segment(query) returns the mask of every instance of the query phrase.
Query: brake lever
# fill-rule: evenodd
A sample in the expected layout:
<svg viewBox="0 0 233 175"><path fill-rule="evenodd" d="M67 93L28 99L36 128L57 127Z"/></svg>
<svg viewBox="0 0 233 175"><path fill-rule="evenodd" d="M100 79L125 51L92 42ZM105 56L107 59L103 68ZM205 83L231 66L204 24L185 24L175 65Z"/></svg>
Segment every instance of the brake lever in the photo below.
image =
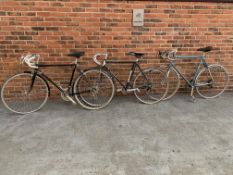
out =
<svg viewBox="0 0 233 175"><path fill-rule="evenodd" d="M20 64L23 64L24 62L24 57L26 56L22 55L20 59Z"/></svg>

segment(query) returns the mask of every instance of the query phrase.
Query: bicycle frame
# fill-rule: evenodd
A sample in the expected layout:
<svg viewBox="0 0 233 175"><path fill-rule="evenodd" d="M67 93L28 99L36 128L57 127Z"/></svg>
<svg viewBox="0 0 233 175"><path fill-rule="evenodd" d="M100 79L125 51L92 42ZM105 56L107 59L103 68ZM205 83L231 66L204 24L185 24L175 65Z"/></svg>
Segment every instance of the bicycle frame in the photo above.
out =
<svg viewBox="0 0 233 175"><path fill-rule="evenodd" d="M131 68L129 72L128 79L125 83L125 84L121 82L113 72L105 65L101 68L105 71L109 72L111 77L112 78L116 80L117 80L117 81L126 91L132 89L133 84L132 86L131 82L132 82L135 71L138 67L139 70L141 74L142 72L142 74L146 80L147 82L148 80L144 73L139 64L138 65L139 60L133 61L126 61L110 60L106 60L106 63L115 64L132 64Z"/></svg>
<svg viewBox="0 0 233 175"><path fill-rule="evenodd" d="M205 57L204 55L198 56L186 56L177 55L176 54L175 59L200 59L200 61L196 69L195 74L190 81L177 69L174 61L171 61L169 65L168 64L168 69L169 71L172 67L181 77L181 78L187 82L189 86L194 87L198 87L198 85L196 85L194 80L197 78L199 72L202 65L206 68L208 68L208 64L205 61Z"/></svg>
<svg viewBox="0 0 233 175"><path fill-rule="evenodd" d="M71 76L69 82L68 87L68 91L69 95L74 95L73 92L71 94L70 89L72 88L73 78L74 80L74 75L76 71L77 70L81 75L82 71L78 68L78 64L77 63L73 64L37 64L38 68L38 69L33 69L33 71L29 73L33 73L31 85L29 91L29 93L32 89L35 81L36 76L40 76L46 83L49 88L48 83L49 82L55 86L60 92L65 93L65 90L60 86L56 83L50 78L42 72L39 69L39 68L52 67L73 67ZM24 71L27 72L29 71Z"/></svg>

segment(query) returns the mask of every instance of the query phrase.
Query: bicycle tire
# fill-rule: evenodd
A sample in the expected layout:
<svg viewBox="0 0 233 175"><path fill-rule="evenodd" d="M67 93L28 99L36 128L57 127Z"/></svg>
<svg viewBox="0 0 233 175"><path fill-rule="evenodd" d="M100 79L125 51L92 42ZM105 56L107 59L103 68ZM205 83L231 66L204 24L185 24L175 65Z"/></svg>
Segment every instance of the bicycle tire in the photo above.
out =
<svg viewBox="0 0 233 175"><path fill-rule="evenodd" d="M1 98L3 103L6 108L12 112L19 114L28 114L37 111L43 107L47 101L48 99L49 93L49 89L47 83L40 77L36 75L35 81L32 89L28 92L29 89L31 84L31 81L33 74L29 73L21 73L15 75L11 77L3 84L1 92Z"/></svg>
<svg viewBox="0 0 233 175"><path fill-rule="evenodd" d="M174 68L170 68L167 72L166 76L167 76L169 84L168 92L167 93L164 99L162 100L168 100L172 98L177 92L180 86L180 76ZM170 73L173 72L173 74Z"/></svg>
<svg viewBox="0 0 233 175"><path fill-rule="evenodd" d="M94 109L100 109L106 107L111 101L115 93L115 87L112 78L105 72L100 69L96 68L93 68L83 72L77 79L74 84L74 88L73 89L75 96L75 98L82 107L93 110ZM99 81L98 83L97 85L97 81ZM100 89L101 87L101 91L99 91ZM89 93L87 92L90 91Z"/></svg>
<svg viewBox="0 0 233 175"><path fill-rule="evenodd" d="M229 81L229 76L227 72L223 66L216 64L208 66L208 68L204 68L199 72L195 81L196 86L197 85L196 89L199 95L204 98L208 99L217 97L221 95L226 89ZM215 85L216 89L216 90L213 89ZM212 84L211 81L214 81ZM216 83L219 81L219 84ZM222 87L220 90L220 86ZM213 80L212 78L213 76ZM217 91L218 90L220 91Z"/></svg>
<svg viewBox="0 0 233 175"><path fill-rule="evenodd" d="M159 69L149 68L151 69L146 69L139 73L136 77L134 81L133 86L134 89L139 89L134 91L134 94L138 100L145 104L154 104L160 102L165 97L168 90L168 83L166 75L160 70ZM160 81L158 84L157 82L152 85L150 84L152 81L152 80L156 80L160 79ZM150 87L156 86L154 85L159 85L158 86L154 88L152 93L152 91ZM160 84L163 87L159 87ZM149 78L149 74L151 74L151 75ZM144 76L145 74L146 78ZM150 81L150 83L149 82L147 81Z"/></svg>

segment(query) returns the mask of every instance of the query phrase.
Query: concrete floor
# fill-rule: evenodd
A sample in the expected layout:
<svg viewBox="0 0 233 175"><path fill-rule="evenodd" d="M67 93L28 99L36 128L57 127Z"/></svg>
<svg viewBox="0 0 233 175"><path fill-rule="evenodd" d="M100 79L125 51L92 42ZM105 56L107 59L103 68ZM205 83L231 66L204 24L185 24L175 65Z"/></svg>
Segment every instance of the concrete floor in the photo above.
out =
<svg viewBox="0 0 233 175"><path fill-rule="evenodd" d="M134 97L116 97L108 107L102 110L96 111L88 111L81 108L62 101L50 102L40 111L29 115L21 116L8 113L0 104L0 175L233 175L233 93L226 93L223 97L215 99L209 100L198 99L196 103L190 102L190 97L185 94L177 96L171 100L155 105L144 105L140 103Z"/></svg>

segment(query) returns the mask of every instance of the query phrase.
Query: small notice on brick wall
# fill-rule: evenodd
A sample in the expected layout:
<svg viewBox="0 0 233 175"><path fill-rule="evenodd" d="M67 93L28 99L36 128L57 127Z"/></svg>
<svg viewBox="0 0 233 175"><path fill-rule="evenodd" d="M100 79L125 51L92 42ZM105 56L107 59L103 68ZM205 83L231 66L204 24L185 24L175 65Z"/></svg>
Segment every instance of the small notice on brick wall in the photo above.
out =
<svg viewBox="0 0 233 175"><path fill-rule="evenodd" d="M144 9L133 9L133 26L143 26L144 24Z"/></svg>

